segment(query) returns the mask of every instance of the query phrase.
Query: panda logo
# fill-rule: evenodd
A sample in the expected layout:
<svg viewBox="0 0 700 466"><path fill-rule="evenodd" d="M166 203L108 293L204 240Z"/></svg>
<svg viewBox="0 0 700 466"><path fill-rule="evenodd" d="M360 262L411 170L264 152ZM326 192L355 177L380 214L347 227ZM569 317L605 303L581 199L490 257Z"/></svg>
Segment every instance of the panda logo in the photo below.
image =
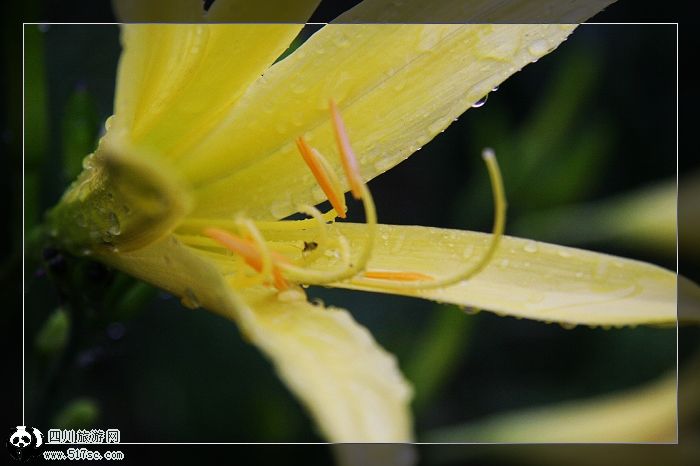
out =
<svg viewBox="0 0 700 466"><path fill-rule="evenodd" d="M35 428L31 428L31 432L26 426L16 426L16 429L11 429L10 434L6 439L6 446L11 458L17 461L27 461L39 454L43 442L43 437L40 431Z"/></svg>

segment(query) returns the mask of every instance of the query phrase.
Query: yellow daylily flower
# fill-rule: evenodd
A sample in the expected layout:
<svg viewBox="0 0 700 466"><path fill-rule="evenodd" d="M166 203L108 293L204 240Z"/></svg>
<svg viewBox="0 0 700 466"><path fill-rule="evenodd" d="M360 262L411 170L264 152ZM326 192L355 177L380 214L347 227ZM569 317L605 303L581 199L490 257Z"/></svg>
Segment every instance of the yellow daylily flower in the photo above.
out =
<svg viewBox="0 0 700 466"><path fill-rule="evenodd" d="M66 249L85 254L173 293L188 307L203 307L237 322L243 334L272 360L281 377L308 408L325 437L332 441L406 441L411 439L410 388L395 362L345 310L307 302L304 285L323 285L409 295L562 324L617 325L674 323L676 274L641 262L501 235L505 202L492 153L486 152L497 208L494 235L423 227L377 225L371 195L364 183L404 160L510 75L559 46L576 25L327 25L286 58L274 63L303 26L286 24L246 25L187 25L127 25L122 28L123 53L119 65L114 114L96 151L85 160L85 170L48 216L53 235ZM334 222L346 214L345 191L364 202L367 224ZM334 208L323 214L314 205L329 199ZM311 217L304 220L282 220L299 211Z"/></svg>

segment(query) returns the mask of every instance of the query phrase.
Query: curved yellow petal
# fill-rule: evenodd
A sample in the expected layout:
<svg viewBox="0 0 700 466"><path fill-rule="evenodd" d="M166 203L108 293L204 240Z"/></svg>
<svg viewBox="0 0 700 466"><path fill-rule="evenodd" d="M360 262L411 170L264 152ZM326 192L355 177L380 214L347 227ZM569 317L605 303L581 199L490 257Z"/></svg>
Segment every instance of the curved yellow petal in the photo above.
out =
<svg viewBox="0 0 700 466"><path fill-rule="evenodd" d="M314 305L304 300L282 302L273 291L248 289L240 292L248 306L240 322L247 336L273 360L281 377L311 411L325 437L332 441L345 442L406 442L412 438L409 404L411 396L411 389L397 368L395 358L380 348L367 330L356 323L347 311L341 309Z"/></svg>
<svg viewBox="0 0 700 466"><path fill-rule="evenodd" d="M301 24L189 24L185 25L163 24L129 24L122 26L122 41L124 50L120 60L115 102L115 115L109 133L126 138L131 145L155 151L160 155L176 158L204 135L232 108L243 93L286 48L302 28ZM316 4L308 1L303 4Z"/></svg>
<svg viewBox="0 0 700 466"><path fill-rule="evenodd" d="M433 442L506 442L521 443L576 442L630 442L675 442L677 438L677 380L675 371L649 384L622 392L593 398L567 402L501 414L463 426L443 429L433 433L425 440Z"/></svg>
<svg viewBox="0 0 700 466"><path fill-rule="evenodd" d="M501 314L563 324L611 325L674 324L676 320L676 274L656 266L636 261L588 251L512 237L503 237L492 261L484 270L471 279L445 288L418 290L394 290L383 281L365 278L334 284L338 287L407 295L492 311ZM478 261L489 245L491 234L415 226L392 226L382 225L368 266L370 270L386 271L415 272L437 278L451 274ZM349 239L353 249L361 248L365 235L364 225L338 223L334 226ZM338 267L331 258L321 255L317 267ZM290 233L284 233L288 240L294 239Z"/></svg>
<svg viewBox="0 0 700 466"><path fill-rule="evenodd" d="M281 377L309 410L324 436L330 441L345 442L385 442L410 441L412 434L410 407L411 390L398 368L394 357L379 347L367 330L355 322L346 310L309 304L306 300L292 301L279 299L275 292L260 288L234 290L225 281L219 269L209 261L180 243L173 235L137 251L99 256L100 260L180 296L184 305L191 307L202 306L236 322L247 339L262 350L272 361Z"/></svg>
<svg viewBox="0 0 700 466"><path fill-rule="evenodd" d="M456 118L510 75L554 49L573 31L574 25L348 25L325 26L287 58L275 64L246 93L221 124L181 160L181 172L197 189L197 216L216 216L244 210L257 217L280 218L294 212L299 204L314 204L324 199L321 191L313 188L313 178L296 151L294 140L301 134L322 153L329 155L337 153L327 104L330 97L336 101L344 119L365 180L372 178L402 161L443 130ZM339 158L330 157L334 167L341 173Z"/></svg>

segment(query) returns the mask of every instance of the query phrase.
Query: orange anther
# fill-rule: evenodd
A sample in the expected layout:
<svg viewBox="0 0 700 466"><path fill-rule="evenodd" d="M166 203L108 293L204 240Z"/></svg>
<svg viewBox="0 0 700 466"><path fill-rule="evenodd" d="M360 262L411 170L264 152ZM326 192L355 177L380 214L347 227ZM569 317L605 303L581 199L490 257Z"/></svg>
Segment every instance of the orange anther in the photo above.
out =
<svg viewBox="0 0 700 466"><path fill-rule="evenodd" d="M316 155L312 149L308 144L303 137L299 137L296 141L297 148L328 199L340 218L346 218L345 205L343 198L343 193L339 193L334 190L328 174L325 169L319 161Z"/></svg>
<svg viewBox="0 0 700 466"><path fill-rule="evenodd" d="M431 276L416 272L405 272L383 271L366 271L362 274L365 278L407 282L416 281L425 281L434 280Z"/></svg>
<svg viewBox="0 0 700 466"><path fill-rule="evenodd" d="M240 238L226 231L215 228L206 228L203 233L227 249L241 256L247 264L259 273L263 271L263 262L262 255L255 243L247 239ZM275 263L288 261L279 253L272 252L271 256L273 264L272 273L275 287L281 291L287 289L288 285L279 268L275 266Z"/></svg>
<svg viewBox="0 0 700 466"><path fill-rule="evenodd" d="M350 144L348 135L342 118L334 101L331 99L329 103L335 135L341 157L343 168L348 179L353 197L359 200L362 196L362 186L363 182L359 173L358 163L353 150Z"/></svg>

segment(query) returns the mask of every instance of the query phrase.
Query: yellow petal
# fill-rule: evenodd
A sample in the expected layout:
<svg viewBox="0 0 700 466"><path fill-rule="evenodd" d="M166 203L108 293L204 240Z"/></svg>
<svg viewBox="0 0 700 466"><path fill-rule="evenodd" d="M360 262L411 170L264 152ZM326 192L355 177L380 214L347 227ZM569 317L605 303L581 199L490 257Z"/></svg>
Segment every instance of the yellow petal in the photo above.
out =
<svg viewBox="0 0 700 466"><path fill-rule="evenodd" d="M270 68L261 79L255 82L221 124L183 158L181 168L183 175L197 187L197 214L202 216L223 215L244 210L257 217L280 218L294 212L299 204L312 204L323 200L322 191L312 188L315 182L295 148L294 139L303 133L312 145L328 156L340 174L341 170L335 147L327 100L332 97L338 104L360 163L360 171L366 181L402 161L443 130L456 118L510 75L552 50L568 36L575 26L561 25L508 25L329 25L323 28L291 55Z"/></svg>
<svg viewBox="0 0 700 466"><path fill-rule="evenodd" d="M132 24L123 26L122 39L124 50L120 62L115 104L115 115L111 132L120 134L135 146L152 150L163 156L177 157L210 130L237 101L242 94L285 49L302 28L300 24L201 24L175 25ZM316 1L305 1L301 5L315 5Z"/></svg>
<svg viewBox="0 0 700 466"><path fill-rule="evenodd" d="M677 437L676 423L677 419L677 380L675 372L647 385L619 393L594 398L523 410L499 415L461 427L450 428L435 432L427 440L438 442L511 442L518 443L557 442L675 442Z"/></svg>
<svg viewBox="0 0 700 466"><path fill-rule="evenodd" d="M346 310L313 305L305 301L281 302L275 292L245 290L242 294L249 307L245 311L240 322L247 336L273 360L280 375L314 415L324 436L334 442L405 442L411 439L411 424L408 404L411 397L411 390L397 368L395 358L380 348L366 329L358 325Z"/></svg>
<svg viewBox="0 0 700 466"><path fill-rule="evenodd" d="M608 325L673 324L676 320L676 274L646 263L588 251L512 237L504 237L489 265L472 279L444 288L420 290L394 290L381 281L369 279L356 279L335 285L341 287L414 296L492 311L500 314L566 324ZM438 278L451 274L479 260L488 247L491 235L481 233L414 226L383 226L379 228L378 237L369 266L370 270L416 272ZM361 248L365 233L364 225L338 223L334 226L349 239L354 250ZM339 267L324 255L316 267ZM290 233L285 233L288 239L293 239Z"/></svg>
<svg viewBox="0 0 700 466"><path fill-rule="evenodd" d="M282 378L307 407L324 435L329 441L350 442L381 442L408 441L412 437L409 405L411 390L401 374L393 357L377 345L367 330L355 322L346 310L313 305L305 301L282 301L271 290L250 288L237 292L227 285L216 267L171 236L137 251L104 255L100 259L124 271L180 296L184 304L191 307L202 306L237 322L245 336L271 359Z"/></svg>

